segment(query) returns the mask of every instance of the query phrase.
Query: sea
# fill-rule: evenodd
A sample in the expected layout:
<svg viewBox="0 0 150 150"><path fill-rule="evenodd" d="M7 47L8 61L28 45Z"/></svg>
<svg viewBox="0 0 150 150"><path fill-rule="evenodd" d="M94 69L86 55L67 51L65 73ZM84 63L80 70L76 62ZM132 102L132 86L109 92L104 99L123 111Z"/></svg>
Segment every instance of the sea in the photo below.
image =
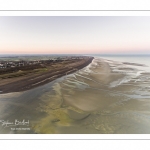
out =
<svg viewBox="0 0 150 150"><path fill-rule="evenodd" d="M0 94L0 120L9 120L12 122L16 119L21 120L23 119L30 120L30 130L13 130L9 127L0 126L0 133L10 133L15 134L20 133L27 134L25 133L59 134L150 134L150 55L101 55L93 54L94 59L91 64L76 72L58 79L47 84L27 91L4 94Z"/></svg>
<svg viewBox="0 0 150 150"><path fill-rule="evenodd" d="M93 55L95 54L91 55L94 56L96 58L102 58L115 61L122 62L136 63L139 64L137 63L142 64L148 66L146 67L137 67L144 70L150 72L150 54L146 55Z"/></svg>

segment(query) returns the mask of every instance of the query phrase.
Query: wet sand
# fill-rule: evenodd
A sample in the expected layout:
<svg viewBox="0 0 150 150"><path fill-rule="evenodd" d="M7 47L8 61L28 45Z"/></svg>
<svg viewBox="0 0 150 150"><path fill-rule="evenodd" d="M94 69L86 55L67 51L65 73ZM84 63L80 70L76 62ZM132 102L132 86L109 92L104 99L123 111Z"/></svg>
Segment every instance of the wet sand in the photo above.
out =
<svg viewBox="0 0 150 150"><path fill-rule="evenodd" d="M149 88L150 81L149 74L138 73L141 71L134 69L129 69L123 64L109 61L102 59L95 59L88 66L69 75L60 78L42 86L27 91L5 94L1 94L0 101L0 119L12 121L16 119L21 120L21 119L30 120L30 131L12 131L10 127L3 128L5 127L0 126L0 133L30 133L53 134L131 134L150 133L150 86Z"/></svg>

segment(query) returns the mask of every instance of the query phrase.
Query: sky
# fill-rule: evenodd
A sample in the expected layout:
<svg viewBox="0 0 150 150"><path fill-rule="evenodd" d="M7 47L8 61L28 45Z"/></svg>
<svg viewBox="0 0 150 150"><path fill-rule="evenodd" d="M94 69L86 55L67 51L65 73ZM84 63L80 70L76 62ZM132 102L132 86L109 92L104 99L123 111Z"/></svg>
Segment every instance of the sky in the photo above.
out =
<svg viewBox="0 0 150 150"><path fill-rule="evenodd" d="M112 16L108 17L104 16L55 16L19 16L17 17L13 16L9 17L5 16L0 16L0 54L150 54L150 16L133 17L131 16L127 17L121 16L122 17Z"/></svg>

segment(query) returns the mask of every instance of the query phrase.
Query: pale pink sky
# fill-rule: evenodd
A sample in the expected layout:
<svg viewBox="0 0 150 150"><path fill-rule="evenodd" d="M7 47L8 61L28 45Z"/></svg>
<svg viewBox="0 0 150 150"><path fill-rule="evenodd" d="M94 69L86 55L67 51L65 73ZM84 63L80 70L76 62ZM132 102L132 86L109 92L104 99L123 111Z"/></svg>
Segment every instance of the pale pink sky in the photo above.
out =
<svg viewBox="0 0 150 150"><path fill-rule="evenodd" d="M61 54L66 53L75 54L110 53L150 53L150 17L72 17L25 17L0 17L0 54Z"/></svg>

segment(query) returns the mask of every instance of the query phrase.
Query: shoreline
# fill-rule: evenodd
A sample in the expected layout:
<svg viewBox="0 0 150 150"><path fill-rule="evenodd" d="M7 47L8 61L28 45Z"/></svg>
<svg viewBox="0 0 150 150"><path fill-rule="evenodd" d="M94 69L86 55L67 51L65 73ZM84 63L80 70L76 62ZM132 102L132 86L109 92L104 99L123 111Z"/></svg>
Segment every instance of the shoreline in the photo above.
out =
<svg viewBox="0 0 150 150"><path fill-rule="evenodd" d="M23 77L13 78L9 84L9 82L7 83L7 79L1 79L1 81L4 80L6 81L6 84L5 82L0 84L0 94L4 94L14 92L20 92L28 90L41 86L59 78L67 74L70 74L76 71L85 67L91 63L94 58L95 57L90 57L76 63L70 64L69 64L70 66L68 67L64 65L63 67L58 67L60 68L56 69L43 73L36 75L35 74L30 76L30 75Z"/></svg>
<svg viewBox="0 0 150 150"><path fill-rule="evenodd" d="M150 115L149 110L150 110L149 99L150 98L148 86L150 82L146 77L143 85L143 77L148 75L142 75L137 78L134 77L138 70L130 70L133 72L125 75L126 70L126 66L120 66L124 72L116 71L114 74L113 70L117 68L121 65L114 62L110 62L100 59L93 59L92 63L86 67L68 76L64 76L45 85L22 93L16 93L2 94L0 100L0 118L12 122L16 119L21 121L23 119L30 122L30 130L16 130L12 131L11 127L5 128L1 125L0 130L1 134L9 134L7 133L16 134L90 134L133 134L150 133L149 124L150 124L149 115ZM81 67L81 63L77 61L73 64L75 64ZM139 82L133 82L137 80ZM54 81L57 84L53 84ZM18 126L20 129L22 126Z"/></svg>

